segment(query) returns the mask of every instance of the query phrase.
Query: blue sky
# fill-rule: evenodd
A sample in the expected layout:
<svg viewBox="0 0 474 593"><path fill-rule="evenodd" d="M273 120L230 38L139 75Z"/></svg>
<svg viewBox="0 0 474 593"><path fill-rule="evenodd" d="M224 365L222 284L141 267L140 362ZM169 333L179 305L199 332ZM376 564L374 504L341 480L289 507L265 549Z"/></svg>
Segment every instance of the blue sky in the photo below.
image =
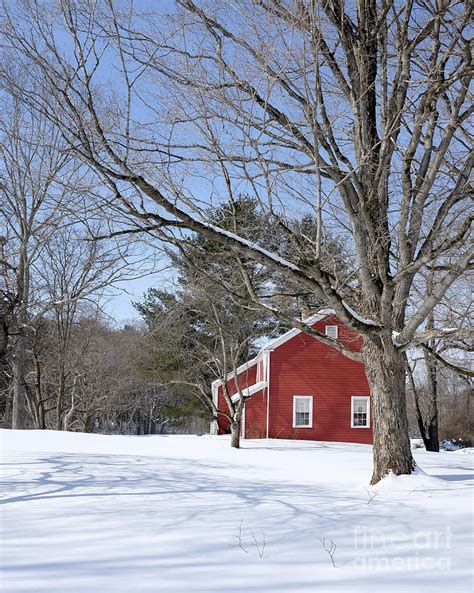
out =
<svg viewBox="0 0 474 593"><path fill-rule="evenodd" d="M134 280L130 280L120 283L115 295L111 296L105 306L105 312L119 323L123 323L131 320L135 320L139 318L137 311L133 307L132 302L140 300L143 294L148 288L157 286L160 282L160 274L156 274Z"/></svg>
<svg viewBox="0 0 474 593"><path fill-rule="evenodd" d="M131 303L141 300L145 292L150 288L159 288L172 291L175 287L175 273L168 260L164 258L154 261L154 271L147 274L143 273L138 277L118 282L108 292L102 303L105 311L115 321L120 324L140 319L139 315ZM151 261L156 254L152 248L149 253ZM137 268L139 264L137 261Z"/></svg>

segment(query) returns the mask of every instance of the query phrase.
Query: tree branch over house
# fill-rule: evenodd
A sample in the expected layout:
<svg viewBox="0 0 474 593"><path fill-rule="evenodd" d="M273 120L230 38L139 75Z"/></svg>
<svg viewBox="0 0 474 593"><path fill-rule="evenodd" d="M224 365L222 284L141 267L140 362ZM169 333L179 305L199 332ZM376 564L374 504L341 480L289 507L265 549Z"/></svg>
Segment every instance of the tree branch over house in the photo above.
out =
<svg viewBox="0 0 474 593"><path fill-rule="evenodd" d="M472 20L472 3L438 2L435 7L417 0L398 5L370 0L358 0L354 5L329 0L321 5L311 1L239 0L218 11L211 0L181 0L166 14L114 9L110 5L85 7L74 1L53 5L27 1L6 8L2 26L4 58L0 70L3 88L49 119L57 128L68 147L68 153L89 166L100 179L111 179L119 190L103 200L158 240L187 241L189 230L224 246L229 252L284 275L305 290L320 294L346 325L363 336L362 357L372 393L374 421L374 484L389 472L408 474L415 468L408 441L405 400L405 351L415 344L429 342L435 335L424 329L428 316L470 266L473 253L469 244L472 156L470 131L473 113L471 87L473 68L468 29ZM221 202L230 184L254 195L269 225L283 228L308 211L319 221L318 234L304 245L321 242L327 229L340 235L351 249L350 266L355 271L349 298L317 258L285 257L209 220L208 208ZM443 269L431 294L421 301L411 296L420 273L435 265Z"/></svg>

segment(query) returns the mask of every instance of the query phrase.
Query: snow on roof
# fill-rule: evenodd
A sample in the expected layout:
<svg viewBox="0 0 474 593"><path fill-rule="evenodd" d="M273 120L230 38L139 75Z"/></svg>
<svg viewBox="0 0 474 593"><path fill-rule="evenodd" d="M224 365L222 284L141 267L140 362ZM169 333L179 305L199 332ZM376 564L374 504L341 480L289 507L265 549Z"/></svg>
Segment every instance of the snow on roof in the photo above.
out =
<svg viewBox="0 0 474 593"><path fill-rule="evenodd" d="M271 340L261 348L255 357L239 366L236 370L227 374L227 380L231 379L236 375L250 368L259 362L265 351L273 351L294 337L303 332L304 331L297 328L293 328L280 336ZM333 308L326 308L305 319L304 322L306 325L311 326L329 316L336 314ZM218 385L222 383L220 379L216 379L213 384Z"/></svg>
<svg viewBox="0 0 474 593"><path fill-rule="evenodd" d="M297 328L293 328L280 336L271 340L265 345L261 349L258 354L256 358L265 351L272 351L279 347L283 344L297 335L298 335L304 331ZM328 316L336 314L334 310L330 308L327 308L320 311L305 319L304 322L306 325L311 326Z"/></svg>

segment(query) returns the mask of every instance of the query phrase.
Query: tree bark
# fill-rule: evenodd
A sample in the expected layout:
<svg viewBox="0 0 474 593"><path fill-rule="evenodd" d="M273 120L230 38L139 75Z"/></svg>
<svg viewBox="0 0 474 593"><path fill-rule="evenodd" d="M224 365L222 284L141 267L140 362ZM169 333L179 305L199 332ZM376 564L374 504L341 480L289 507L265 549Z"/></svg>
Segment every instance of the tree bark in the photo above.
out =
<svg viewBox="0 0 474 593"><path fill-rule="evenodd" d="M416 415L418 427L421 437L426 449L428 444L429 440L426 435L425 427L423 417L420 406L419 396L413 377L411 377L411 383L415 408Z"/></svg>
<svg viewBox="0 0 474 593"><path fill-rule="evenodd" d="M397 475L412 473L415 467L415 463L411 453L406 406L404 355L398 352L392 342L389 333L378 336L374 336L366 339L362 349L362 355L371 392L373 427L373 472L371 484L375 484L391 472Z"/></svg>
<svg viewBox="0 0 474 593"><path fill-rule="evenodd" d="M34 389L26 392L29 397L29 407L33 417L34 429L45 429L46 427L45 408L42 393L42 380L41 367L37 352L33 351L34 373Z"/></svg>
<svg viewBox="0 0 474 593"><path fill-rule="evenodd" d="M79 377L75 374L71 391L71 401L70 408L63 418L62 425L62 430L67 431L69 428L69 424L76 410L76 390L77 384Z"/></svg>
<svg viewBox="0 0 474 593"><path fill-rule="evenodd" d="M156 432L155 420L154 419L155 414L153 409L151 409L149 414L148 425L148 434L154 435Z"/></svg>
<svg viewBox="0 0 474 593"><path fill-rule="evenodd" d="M437 414L435 418L431 418L428 426L427 431L426 438L423 438L426 450L432 452L439 452L439 442L438 429Z"/></svg>
<svg viewBox="0 0 474 593"><path fill-rule="evenodd" d="M84 423L84 432L87 433L91 433L93 432L94 418L93 414L88 414L85 416Z"/></svg>
<svg viewBox="0 0 474 593"><path fill-rule="evenodd" d="M429 401L429 408L427 421L425 423L425 430L422 436L427 451L434 452L439 452L438 416L438 405L437 396L438 392L437 369L437 364L431 355L425 353L425 358L427 369L427 381Z"/></svg>
<svg viewBox="0 0 474 593"><path fill-rule="evenodd" d="M436 361L432 357L425 352L425 362L427 370L427 379L426 394L424 394L425 406L424 404L425 413L423 413L420 403L420 398L423 390L417 387L410 364L406 364L407 374L413 396L418 427L426 450L432 452L439 452L438 409L437 396L438 390Z"/></svg>
<svg viewBox="0 0 474 593"><path fill-rule="evenodd" d="M13 395L12 418L12 429L22 429L26 428L26 385L25 380L26 346L25 342L26 338L23 327L20 327L15 346L12 364L13 376Z"/></svg>
<svg viewBox="0 0 474 593"><path fill-rule="evenodd" d="M63 360L60 360L59 367L59 374L58 387L56 407L56 430L60 431L64 429L63 424L63 404L65 395L66 387L66 380L64 364ZM60 355L61 359L63 355L61 351Z"/></svg>
<svg viewBox="0 0 474 593"><path fill-rule="evenodd" d="M427 383L429 400L428 415L428 419L425 424L426 428L423 438L426 450L433 452L439 452L438 415L438 364L433 355L424 350L424 357L427 370ZM426 330L434 329L435 325L434 317L434 313L432 310L427 317ZM434 278L432 274L429 274L427 284L427 295L430 296L433 291ZM428 345L434 350L436 350L436 340L431 340Z"/></svg>
<svg viewBox="0 0 474 593"><path fill-rule="evenodd" d="M438 420L438 416L437 403L435 403L435 407L432 411L428 419L425 421L420 407L419 396L413 380L412 387L416 414L419 431L423 441L426 450L432 452L439 452ZM431 401L429 405L433 405Z"/></svg>
<svg viewBox="0 0 474 593"><path fill-rule="evenodd" d="M240 436L241 420L239 419L231 422L230 429L231 427L231 447L236 448L240 448Z"/></svg>
<svg viewBox="0 0 474 593"><path fill-rule="evenodd" d="M7 293L0 289L0 392L6 393L9 385L8 375L7 377L8 369L8 354L9 332L7 317L8 312L7 299ZM6 402L1 401L0 406L2 407L6 406Z"/></svg>

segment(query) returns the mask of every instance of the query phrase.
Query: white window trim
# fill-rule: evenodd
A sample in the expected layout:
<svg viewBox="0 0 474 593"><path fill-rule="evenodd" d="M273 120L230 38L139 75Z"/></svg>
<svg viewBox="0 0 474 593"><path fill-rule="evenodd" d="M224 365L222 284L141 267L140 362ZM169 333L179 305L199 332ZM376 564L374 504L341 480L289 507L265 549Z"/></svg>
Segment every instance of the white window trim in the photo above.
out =
<svg viewBox="0 0 474 593"><path fill-rule="evenodd" d="M338 339L338 326L336 325L326 325L325 328L325 335L332 338L333 339ZM329 336L328 331L329 328L334 329L335 329L335 336Z"/></svg>
<svg viewBox="0 0 474 593"><path fill-rule="evenodd" d="M293 398L293 428L298 428L307 429L313 427L313 396L295 395ZM310 401L309 412L309 425L296 425L296 399L304 399Z"/></svg>
<svg viewBox="0 0 474 593"><path fill-rule="evenodd" d="M370 428L371 417L370 400L370 396L351 396L351 428L358 429L365 429ZM364 426L357 425L356 427L354 424L354 403L357 398L357 400L364 399L367 401L367 424Z"/></svg>

